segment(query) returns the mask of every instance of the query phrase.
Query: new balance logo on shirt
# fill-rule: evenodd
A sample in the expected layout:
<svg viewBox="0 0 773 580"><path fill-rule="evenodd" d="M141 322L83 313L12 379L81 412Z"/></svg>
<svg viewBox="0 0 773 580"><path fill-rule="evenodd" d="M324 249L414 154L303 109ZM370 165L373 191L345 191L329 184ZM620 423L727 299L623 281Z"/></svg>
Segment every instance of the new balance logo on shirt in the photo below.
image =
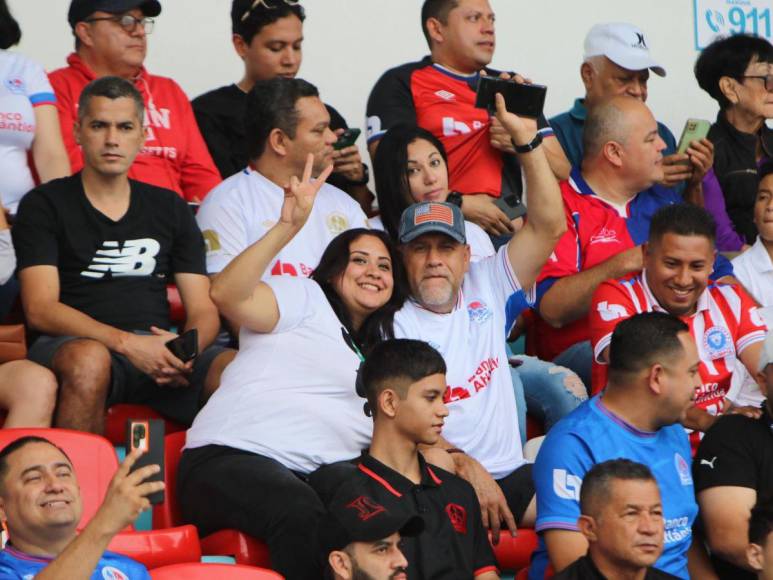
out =
<svg viewBox="0 0 773 580"><path fill-rule="evenodd" d="M126 240L121 249L119 241L104 241L101 248L97 252L86 270L81 272L82 276L100 279L104 277L107 273L111 273L113 277L128 276L147 276L152 274L156 266L156 258L160 249L159 241L149 238L133 240Z"/></svg>

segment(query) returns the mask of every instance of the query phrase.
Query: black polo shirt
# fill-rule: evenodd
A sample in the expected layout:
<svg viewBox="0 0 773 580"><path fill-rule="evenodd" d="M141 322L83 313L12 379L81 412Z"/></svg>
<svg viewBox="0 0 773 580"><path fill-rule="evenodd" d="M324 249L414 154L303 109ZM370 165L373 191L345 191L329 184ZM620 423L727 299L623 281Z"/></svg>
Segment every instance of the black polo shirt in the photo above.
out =
<svg viewBox="0 0 773 580"><path fill-rule="evenodd" d="M486 531L483 527L478 499L471 485L459 477L434 466L429 466L419 453L422 481L417 485L399 473L366 454L358 466L358 475L376 500L387 506L401 505L405 509L419 513L425 521L425 531L416 538L404 538L402 550L409 563L407 572L409 579L444 580L468 579L486 572L497 571L496 562Z"/></svg>
<svg viewBox="0 0 773 580"><path fill-rule="evenodd" d="M600 572L595 565L589 555L583 556L561 572L553 576L554 580L607 580L607 577ZM657 569L649 567L645 576L645 580L666 580L677 579L677 577Z"/></svg>
<svg viewBox="0 0 773 580"><path fill-rule="evenodd" d="M693 474L696 494L711 487L726 486L744 487L754 489L759 498L773 493L773 419L764 405L762 416L758 419L752 419L742 415L724 415L706 432L693 461ZM717 558L713 558L716 570L720 577L741 580L746 578L755 579L755 575L731 565Z"/></svg>

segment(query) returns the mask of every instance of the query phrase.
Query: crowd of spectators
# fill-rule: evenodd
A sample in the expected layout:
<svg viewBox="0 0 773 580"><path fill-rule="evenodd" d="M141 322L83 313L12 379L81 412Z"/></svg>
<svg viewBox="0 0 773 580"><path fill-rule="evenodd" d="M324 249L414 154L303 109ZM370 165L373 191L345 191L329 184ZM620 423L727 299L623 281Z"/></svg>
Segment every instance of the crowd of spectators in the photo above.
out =
<svg viewBox="0 0 773 580"><path fill-rule="evenodd" d="M580 72L586 95L552 119L515 114L500 93L490 109L475 107L477 84L485 77L531 85L520 73L489 68L496 46L496 19L488 0L423 0L419 17L430 55L383 72L367 100L367 144L374 180L345 120L308 80L300 79L306 12L298 0L231 0L232 42L245 67L241 80L190 100L174 80L150 74L144 67L150 33L163 8L158 0L71 0L67 17L76 44L64 68L50 72L14 51L21 29L0 0L0 113L16 122L0 125L0 308L5 316L19 296L29 344L28 359L0 363L0 402L6 427L56 427L103 434L107 408L119 403L141 404L188 428L175 490L184 520L204 535L231 528L267 543L272 567L288 579L500 578L494 547L533 527L539 539L528 570L528 578L773 579L773 262L773 163L767 119L773 118L773 47L763 38L741 35L716 39L695 62L696 82L720 104L707 137L681 144L646 104L650 71L663 78L667 71L648 49L645 32L631 23L597 23L587 33ZM106 550L111 539L150 505L147 497L163 489L156 465L131 470L140 453L127 455L94 518L76 535L82 509L75 468L66 453L44 438L28 435L0 450L0 514L10 539L0 554L2 578L148 578L144 566ZM167 343L183 335L195 337L192 354L181 358ZM179 293L185 320L172 322L169 289ZM528 438L535 422L546 436Z"/></svg>

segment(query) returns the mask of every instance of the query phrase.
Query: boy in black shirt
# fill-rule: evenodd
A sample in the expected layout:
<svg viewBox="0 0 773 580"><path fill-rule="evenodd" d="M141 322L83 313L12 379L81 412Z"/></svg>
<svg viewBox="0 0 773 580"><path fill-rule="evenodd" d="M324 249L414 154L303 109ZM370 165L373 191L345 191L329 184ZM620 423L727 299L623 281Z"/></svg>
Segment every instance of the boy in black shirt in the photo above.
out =
<svg viewBox="0 0 773 580"><path fill-rule="evenodd" d="M102 433L105 407L118 402L146 403L178 422L189 423L204 400L217 388L221 371L235 353L210 345L219 330L219 315L209 296L209 282L205 271L203 238L186 203L174 192L127 179L128 170L144 143L143 99L131 83L116 77L104 77L89 84L81 94L75 134L83 150L84 168L79 174L46 183L27 194L20 205L12 234L17 252L22 301L29 326L41 335L28 352L31 359L54 370L60 384L55 426ZM186 363L172 354L165 343L177 336L171 333L166 285L173 282L178 286L187 315L185 330L197 328L199 355Z"/></svg>
<svg viewBox="0 0 773 580"><path fill-rule="evenodd" d="M496 563L482 520L479 502L471 485L449 472L427 464L419 450L419 445L434 445L440 436L444 420L449 414L442 397L446 389L445 362L437 351L422 341L402 339L385 341L373 349L361 368L358 379L358 393L368 399L367 406L374 418L374 433L369 453L363 456L356 476L366 485L373 498L387 507L398 506L421 515L425 523L425 532L414 538L404 538L402 550L409 563L407 570L408 578L445 579L476 578L480 580L499 579Z"/></svg>

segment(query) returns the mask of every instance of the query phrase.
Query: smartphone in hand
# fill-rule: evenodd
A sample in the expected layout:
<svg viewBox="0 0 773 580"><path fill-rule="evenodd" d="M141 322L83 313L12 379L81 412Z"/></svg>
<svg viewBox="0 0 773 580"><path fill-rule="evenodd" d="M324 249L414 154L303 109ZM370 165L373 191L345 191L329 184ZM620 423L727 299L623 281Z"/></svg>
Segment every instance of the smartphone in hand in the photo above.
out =
<svg viewBox="0 0 773 580"><path fill-rule="evenodd" d="M140 468L155 464L160 466L160 471L144 481L164 481L164 445L165 425L163 420L159 419L142 420L128 419L127 424L126 449L127 454L138 448L144 452L133 465L131 471L135 471ZM150 504L164 503L164 490L148 495Z"/></svg>
<svg viewBox="0 0 773 580"><path fill-rule="evenodd" d="M165 343L168 349L179 359L184 363L194 359L198 354L198 336L197 329L193 328L173 339Z"/></svg>

